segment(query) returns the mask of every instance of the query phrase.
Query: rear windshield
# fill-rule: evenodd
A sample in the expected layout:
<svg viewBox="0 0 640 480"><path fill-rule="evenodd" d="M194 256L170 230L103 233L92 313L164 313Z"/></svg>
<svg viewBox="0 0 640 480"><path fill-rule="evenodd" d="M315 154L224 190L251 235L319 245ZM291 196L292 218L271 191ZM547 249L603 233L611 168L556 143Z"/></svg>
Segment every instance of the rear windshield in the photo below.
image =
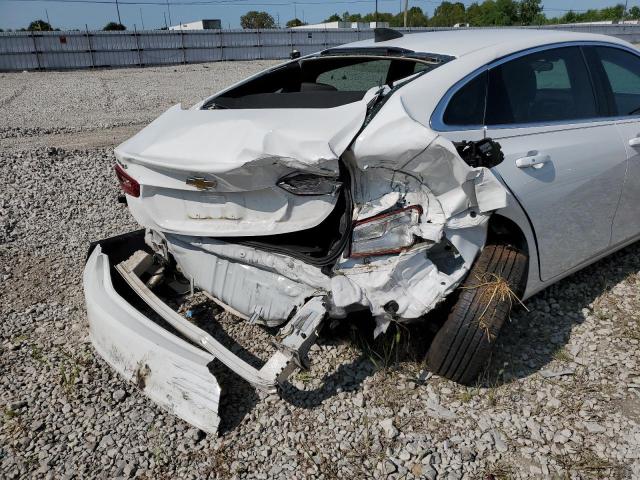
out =
<svg viewBox="0 0 640 480"><path fill-rule="evenodd" d="M310 58L287 64L249 81L207 102L202 108L209 109L221 108L236 109L273 108L329 108L355 102L362 99L367 90L377 86L387 85L416 73L433 69L438 64L413 59L360 56L331 56Z"/></svg>

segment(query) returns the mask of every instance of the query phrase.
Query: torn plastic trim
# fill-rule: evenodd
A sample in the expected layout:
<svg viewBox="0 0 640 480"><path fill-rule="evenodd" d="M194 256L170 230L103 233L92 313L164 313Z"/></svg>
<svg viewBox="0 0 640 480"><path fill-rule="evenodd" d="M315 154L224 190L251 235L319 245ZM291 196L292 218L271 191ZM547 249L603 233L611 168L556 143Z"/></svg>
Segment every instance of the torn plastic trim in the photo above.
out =
<svg viewBox="0 0 640 480"><path fill-rule="evenodd" d="M456 58L454 56L424 52L419 52L400 47L337 47L321 51L320 56L365 56L403 58L423 61L429 63L444 64ZM312 56L302 59L302 61L309 59L317 58Z"/></svg>
<svg viewBox="0 0 640 480"><path fill-rule="evenodd" d="M279 348L260 369L256 369L230 351L206 332L187 320L167 305L142 282L139 276L153 265L153 256L139 249L127 260L116 265L116 269L127 283L147 305L184 336L206 350L222 363L257 388L274 393L279 382L284 381L297 366L301 366L311 346L315 341L319 327L326 316L325 298L321 296L313 296L298 310L283 330L284 338Z"/></svg>

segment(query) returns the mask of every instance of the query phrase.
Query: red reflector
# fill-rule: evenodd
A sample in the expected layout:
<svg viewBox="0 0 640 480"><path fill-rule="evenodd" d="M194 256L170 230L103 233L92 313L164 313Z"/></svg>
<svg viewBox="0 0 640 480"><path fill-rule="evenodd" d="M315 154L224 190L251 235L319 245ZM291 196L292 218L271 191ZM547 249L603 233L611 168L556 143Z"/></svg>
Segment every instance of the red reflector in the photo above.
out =
<svg viewBox="0 0 640 480"><path fill-rule="evenodd" d="M138 182L126 173L124 169L119 165L115 165L115 171L118 181L123 192L133 197L140 197L140 186Z"/></svg>

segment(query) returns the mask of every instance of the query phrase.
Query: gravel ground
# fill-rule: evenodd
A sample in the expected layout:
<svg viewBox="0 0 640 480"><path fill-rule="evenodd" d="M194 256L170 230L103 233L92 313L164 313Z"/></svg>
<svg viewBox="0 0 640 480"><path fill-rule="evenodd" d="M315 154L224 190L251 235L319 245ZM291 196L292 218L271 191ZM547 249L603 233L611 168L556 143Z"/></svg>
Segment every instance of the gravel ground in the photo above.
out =
<svg viewBox="0 0 640 480"><path fill-rule="evenodd" d="M219 437L204 434L158 408L96 357L89 342L80 278L88 242L136 228L126 209L117 203L111 147L175 102L190 104L218 88L266 66L267 62L239 63L87 72L3 74L0 83L0 269L1 322L0 379L0 478L199 478L203 477L292 478L317 477L474 478L640 478L640 244L632 245L535 296L514 312L497 345L497 352L478 387L464 387L429 374L418 364L391 350L393 335L367 347L362 330L326 332L311 354L312 369L295 375L280 396L262 396L230 374L221 374L223 423ZM198 312L203 323L214 317L258 357L268 352L267 333L207 306ZM401 331L402 351L409 332Z"/></svg>

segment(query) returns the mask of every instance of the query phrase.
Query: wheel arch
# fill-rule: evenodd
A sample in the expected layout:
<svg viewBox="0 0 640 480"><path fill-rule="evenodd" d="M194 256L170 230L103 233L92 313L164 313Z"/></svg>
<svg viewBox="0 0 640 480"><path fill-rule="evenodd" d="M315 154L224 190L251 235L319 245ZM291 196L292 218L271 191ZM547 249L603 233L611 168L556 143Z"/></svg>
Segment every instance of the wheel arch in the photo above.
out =
<svg viewBox="0 0 640 480"><path fill-rule="evenodd" d="M489 220L488 233L488 241L495 240L507 243L513 245L527 254L528 260L527 279L523 298L528 298L543 287L539 274L539 268L538 247L534 232L531 226L529 219L519 206L510 202L509 206L494 213Z"/></svg>

